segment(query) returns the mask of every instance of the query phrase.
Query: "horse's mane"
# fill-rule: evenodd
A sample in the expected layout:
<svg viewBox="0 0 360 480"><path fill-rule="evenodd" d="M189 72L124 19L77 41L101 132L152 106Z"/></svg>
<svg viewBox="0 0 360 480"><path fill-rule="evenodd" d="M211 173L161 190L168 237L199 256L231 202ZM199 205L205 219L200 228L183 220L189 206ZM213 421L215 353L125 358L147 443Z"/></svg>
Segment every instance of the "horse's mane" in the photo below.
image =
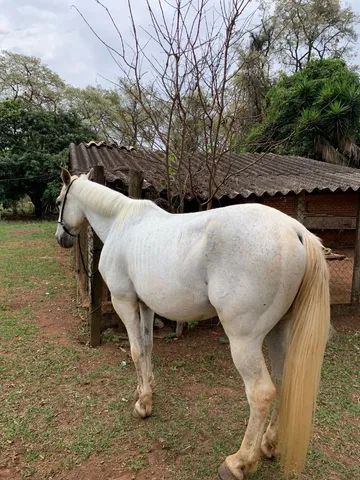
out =
<svg viewBox="0 0 360 480"><path fill-rule="evenodd" d="M132 199L116 191L99 184L86 180L82 180L78 185L80 195L83 202L93 210L106 217L117 217L120 222L127 218L140 213L146 209L150 208L158 210L162 210L152 202L148 200Z"/></svg>

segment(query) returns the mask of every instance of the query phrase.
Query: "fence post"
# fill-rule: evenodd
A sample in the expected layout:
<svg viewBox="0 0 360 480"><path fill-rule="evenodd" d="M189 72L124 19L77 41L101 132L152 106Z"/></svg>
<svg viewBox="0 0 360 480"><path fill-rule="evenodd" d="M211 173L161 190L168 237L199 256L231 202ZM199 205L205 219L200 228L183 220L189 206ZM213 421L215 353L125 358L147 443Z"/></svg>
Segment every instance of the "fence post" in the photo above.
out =
<svg viewBox="0 0 360 480"><path fill-rule="evenodd" d="M84 259L84 253L82 258L81 256L81 252L88 252L87 223L82 227L79 236L78 240L76 243L74 252L75 256L75 266L77 282L77 299L81 306L84 307L89 308L89 300L88 279L85 268L87 268L87 254ZM86 262L86 266L83 265L83 261Z"/></svg>
<svg viewBox="0 0 360 480"><path fill-rule="evenodd" d="M354 262L352 283L351 300L351 304L358 304L360 295L360 192L358 192L357 197L357 211L356 230L356 234L354 254Z"/></svg>
<svg viewBox="0 0 360 480"><path fill-rule="evenodd" d="M90 312L90 345L93 347L100 345L101 341L102 313L102 302L103 280L98 269L99 260L101 252L102 246L103 245L100 239L93 230L93 246L92 275L92 282ZM100 184L105 184L104 166L98 165L94 167L93 181Z"/></svg>
<svg viewBox="0 0 360 480"><path fill-rule="evenodd" d="M297 197L297 214L296 218L300 223L304 224L306 207L305 196L305 192L301 192Z"/></svg>
<svg viewBox="0 0 360 480"><path fill-rule="evenodd" d="M128 195L130 198L134 198L141 199L142 195L142 186L144 177L142 172L138 170L133 169L129 169L129 178Z"/></svg>

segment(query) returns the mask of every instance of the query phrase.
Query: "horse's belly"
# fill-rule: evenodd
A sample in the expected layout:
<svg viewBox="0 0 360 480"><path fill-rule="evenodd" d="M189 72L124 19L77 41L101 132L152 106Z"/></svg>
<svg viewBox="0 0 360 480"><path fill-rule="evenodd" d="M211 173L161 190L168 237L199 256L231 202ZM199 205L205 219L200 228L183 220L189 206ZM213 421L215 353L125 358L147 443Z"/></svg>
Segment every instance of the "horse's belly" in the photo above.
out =
<svg viewBox="0 0 360 480"><path fill-rule="evenodd" d="M195 321L199 321L211 318L216 316L216 311L210 303L206 305L193 305L192 308L183 308L180 305L177 309L165 307L166 308L152 308L157 314L170 320L182 322Z"/></svg>
<svg viewBox="0 0 360 480"><path fill-rule="evenodd" d="M216 315L216 311L209 301L207 292L196 289L198 291L182 289L176 291L166 288L143 291L140 287L137 292L142 301L151 309L159 315L171 320L178 321L198 321L207 319Z"/></svg>

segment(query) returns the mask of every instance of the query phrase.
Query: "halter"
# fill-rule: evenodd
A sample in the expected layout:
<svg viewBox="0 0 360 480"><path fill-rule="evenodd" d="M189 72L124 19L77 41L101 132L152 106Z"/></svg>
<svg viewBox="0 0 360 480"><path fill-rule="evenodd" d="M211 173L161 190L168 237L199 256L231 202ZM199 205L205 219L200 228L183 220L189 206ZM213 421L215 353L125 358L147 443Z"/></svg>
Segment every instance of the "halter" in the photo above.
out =
<svg viewBox="0 0 360 480"><path fill-rule="evenodd" d="M75 235L71 233L64 223L63 220L63 216L65 204L69 190L70 190L70 188L76 179L75 177L70 183L65 193L64 199L61 206L60 217L59 221L57 223L61 225L66 233L72 237L78 237L78 234Z"/></svg>
<svg viewBox="0 0 360 480"><path fill-rule="evenodd" d="M78 246L80 254L81 261L85 272L87 277L88 277L91 281L93 277L98 271L93 273L89 273L88 269L85 263L80 240L80 236L79 234L73 235L65 225L63 221L63 215L66 199L71 186L76 179L75 177L70 183L65 193L64 199L61 206L60 216L60 220L57 223L61 225L66 233L72 237L77 238L78 240Z"/></svg>

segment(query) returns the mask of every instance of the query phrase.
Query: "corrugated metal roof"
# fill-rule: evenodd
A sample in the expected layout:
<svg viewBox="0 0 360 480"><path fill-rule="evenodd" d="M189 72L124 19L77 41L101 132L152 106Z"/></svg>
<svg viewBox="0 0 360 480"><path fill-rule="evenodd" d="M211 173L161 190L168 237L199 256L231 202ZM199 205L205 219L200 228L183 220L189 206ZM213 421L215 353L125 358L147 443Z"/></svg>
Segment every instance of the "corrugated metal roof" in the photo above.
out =
<svg viewBox="0 0 360 480"><path fill-rule="evenodd" d="M360 188L360 170L301 157L276 155L271 153L261 154L250 153L234 154L227 153L223 156L217 166L216 180L218 185L226 179L215 195L218 199L224 196L232 198L238 195L246 198L253 194L259 197L265 194L272 196L279 193L285 195L292 193L298 194L303 191L308 192L328 190L333 192L352 190L357 192ZM73 174L85 173L94 165L104 165L106 182L110 184L118 180L127 185L130 170L139 170L143 172L144 178L144 188L152 187L159 193L166 189L166 172L164 155L161 151L139 152L131 148L94 142L70 145L70 168ZM197 195L206 197L208 178L208 170L205 157L198 154L193 157L187 168L182 168L182 175L187 175L191 166L192 175ZM194 194L190 191L189 196Z"/></svg>

